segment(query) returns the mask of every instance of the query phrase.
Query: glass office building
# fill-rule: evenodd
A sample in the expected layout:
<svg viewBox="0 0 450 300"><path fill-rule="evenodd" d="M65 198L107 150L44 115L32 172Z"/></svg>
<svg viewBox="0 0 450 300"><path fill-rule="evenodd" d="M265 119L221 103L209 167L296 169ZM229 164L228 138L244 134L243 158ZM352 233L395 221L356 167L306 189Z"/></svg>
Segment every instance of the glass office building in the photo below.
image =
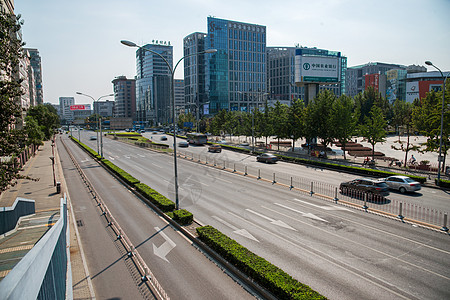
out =
<svg viewBox="0 0 450 300"><path fill-rule="evenodd" d="M142 49L137 49L136 54L137 73L136 80L136 117L138 121L143 121L149 126L153 125L166 124L171 123L171 112L172 106L170 94L171 82L171 74L167 65L162 58L158 55ZM172 67L173 65L173 48L170 44L148 44L142 47L160 53Z"/></svg>
<svg viewBox="0 0 450 300"><path fill-rule="evenodd" d="M205 60L206 54L199 54L195 55L195 53L199 53L205 51L205 45L206 33L196 32L185 37L183 41L184 52L184 56L191 55L184 59L184 90L186 110L197 114L197 108L200 118L204 113L204 106L208 101L208 96L205 89L205 73L206 67Z"/></svg>
<svg viewBox="0 0 450 300"><path fill-rule="evenodd" d="M264 26L208 17L207 21L208 25L208 31L206 39L206 49L217 49L216 53L206 55L206 90L209 96L209 114L215 114L222 109L246 111L263 101L267 95L266 78L266 27Z"/></svg>

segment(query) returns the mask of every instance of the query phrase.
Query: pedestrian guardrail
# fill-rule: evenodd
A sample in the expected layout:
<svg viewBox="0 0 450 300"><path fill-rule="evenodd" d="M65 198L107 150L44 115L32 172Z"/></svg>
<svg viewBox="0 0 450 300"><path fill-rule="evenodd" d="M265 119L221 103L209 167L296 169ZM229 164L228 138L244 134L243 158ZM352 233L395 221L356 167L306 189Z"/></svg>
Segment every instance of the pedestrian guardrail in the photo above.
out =
<svg viewBox="0 0 450 300"><path fill-rule="evenodd" d="M0 207L0 234L4 234L16 228L18 222L21 217L35 213L35 200L33 200L17 197L15 201L11 207Z"/></svg>
<svg viewBox="0 0 450 300"><path fill-rule="evenodd" d="M60 213L60 218L55 224L34 246L8 274L0 283L0 299L73 299L71 286L72 286L70 270L69 233L69 228L67 225L67 202L66 198L61 198Z"/></svg>

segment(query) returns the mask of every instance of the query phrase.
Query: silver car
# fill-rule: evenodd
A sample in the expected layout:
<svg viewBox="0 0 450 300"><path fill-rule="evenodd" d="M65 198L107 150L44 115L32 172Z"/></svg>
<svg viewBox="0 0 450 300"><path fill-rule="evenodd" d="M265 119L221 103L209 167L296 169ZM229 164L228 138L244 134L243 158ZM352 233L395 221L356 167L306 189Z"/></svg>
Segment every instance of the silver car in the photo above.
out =
<svg viewBox="0 0 450 300"><path fill-rule="evenodd" d="M384 179L384 180L390 189L398 190L402 193L409 192L413 192L417 191L421 189L421 184L413 179L410 179L412 178L405 176L398 175L394 176L391 176Z"/></svg>

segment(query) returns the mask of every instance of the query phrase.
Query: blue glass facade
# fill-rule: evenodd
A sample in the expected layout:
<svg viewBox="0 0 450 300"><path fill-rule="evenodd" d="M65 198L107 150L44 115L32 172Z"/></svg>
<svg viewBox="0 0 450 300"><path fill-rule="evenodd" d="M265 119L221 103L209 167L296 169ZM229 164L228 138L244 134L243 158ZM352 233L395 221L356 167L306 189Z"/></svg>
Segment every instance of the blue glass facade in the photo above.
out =
<svg viewBox="0 0 450 300"><path fill-rule="evenodd" d="M244 23L208 17L208 31L206 39L206 49L217 49L216 53L207 56L206 83L206 89L209 95L209 113L214 114L223 109L230 110L240 110L245 111L251 106L261 101L266 92L266 27L264 26Z"/></svg>

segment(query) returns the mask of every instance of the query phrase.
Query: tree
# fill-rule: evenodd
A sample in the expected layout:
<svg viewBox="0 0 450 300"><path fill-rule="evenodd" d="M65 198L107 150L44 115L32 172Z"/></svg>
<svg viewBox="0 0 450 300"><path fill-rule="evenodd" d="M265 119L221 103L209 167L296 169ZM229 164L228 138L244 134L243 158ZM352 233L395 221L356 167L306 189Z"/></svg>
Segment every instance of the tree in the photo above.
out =
<svg viewBox="0 0 450 300"><path fill-rule="evenodd" d="M293 139L293 144L292 151L294 151L295 145L296 140L297 140L305 135L305 107L304 102L300 99L298 99L293 102L291 106L288 110L288 135Z"/></svg>
<svg viewBox="0 0 450 300"><path fill-rule="evenodd" d="M381 108L377 106L373 106L369 113L369 117L365 117L365 123L360 126L360 130L361 134L372 146L372 159L374 160L375 145L380 142L384 142L386 135L386 131L385 129L387 125L386 121L382 112Z"/></svg>
<svg viewBox="0 0 450 300"><path fill-rule="evenodd" d="M38 123L33 117L29 116L27 116L25 120L26 124L24 129L27 137L27 145L41 145L45 137L45 135L42 131Z"/></svg>
<svg viewBox="0 0 450 300"><path fill-rule="evenodd" d="M330 122L333 103L336 101L336 96L332 92L327 90L323 90L308 105L306 116L307 124L306 129L307 133L307 137L312 138L318 137L322 139L322 143L326 148L328 144L334 141L333 133Z"/></svg>
<svg viewBox="0 0 450 300"><path fill-rule="evenodd" d="M25 146L25 138L24 131L20 129L16 129L15 125L22 116L22 110L17 100L22 95L21 84L18 74L19 59L22 55L21 47L25 44L17 39L22 23L20 15L16 16L0 12L0 157L4 158L0 161L0 192L4 191L10 184L14 184L16 180L24 177L19 174L19 165L14 161L16 156L19 155Z"/></svg>
<svg viewBox="0 0 450 300"><path fill-rule="evenodd" d="M53 135L55 127L56 129L59 125L59 119L58 115L54 113L49 110L49 105L45 104L41 104L30 108L27 112L27 116L31 117L36 120L41 130L44 134L45 140L49 140Z"/></svg>
<svg viewBox="0 0 450 300"><path fill-rule="evenodd" d="M402 100L397 99L393 105L393 114L392 125L396 126L396 128L403 127L401 126L406 126L406 130L407 138L406 142L400 140L400 132L398 132L398 141L394 142L399 144L399 147L395 145L391 145L391 149L400 150L405 152L404 166L406 167L407 163L408 153L411 151L416 151L420 149L420 146L411 144L410 141L411 132L413 127L412 120L412 107L411 103L406 102Z"/></svg>
<svg viewBox="0 0 450 300"><path fill-rule="evenodd" d="M437 93L432 91L427 93L426 97L414 103L412 119L414 125L421 133L427 137L427 140L424 151L429 152L433 152L438 150L440 146L440 140L442 104L442 91ZM444 171L445 162L447 153L450 146L450 110L447 109L450 103L450 86L448 80L446 86L444 109L442 136L442 154L443 156L442 171Z"/></svg>
<svg viewBox="0 0 450 300"><path fill-rule="evenodd" d="M282 139L287 138L289 137L288 128L288 109L287 105L283 104L282 104L278 101L277 100L274 107L271 111L270 117L273 129L273 133L277 136L278 142ZM278 144L278 151L279 149L279 142Z"/></svg>
<svg viewBox="0 0 450 300"><path fill-rule="evenodd" d="M341 144L344 150L344 159L346 159L345 147L348 141L350 141L356 130L358 119L358 113L354 112L354 104L351 98L345 95L342 95L333 103L330 121L330 125L332 130L332 136L338 140Z"/></svg>

